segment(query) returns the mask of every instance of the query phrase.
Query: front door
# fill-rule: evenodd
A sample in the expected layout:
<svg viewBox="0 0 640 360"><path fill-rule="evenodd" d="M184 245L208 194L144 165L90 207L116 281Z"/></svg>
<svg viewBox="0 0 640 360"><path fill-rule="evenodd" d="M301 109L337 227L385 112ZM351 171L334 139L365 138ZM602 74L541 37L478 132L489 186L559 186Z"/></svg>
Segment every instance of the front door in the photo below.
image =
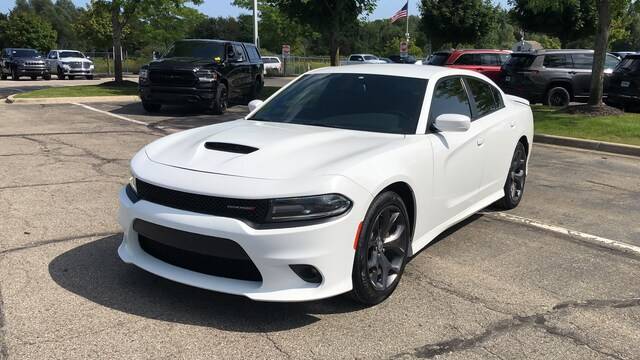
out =
<svg viewBox="0 0 640 360"><path fill-rule="evenodd" d="M470 129L465 132L442 132L432 129L430 135L434 156L434 174L433 205L437 211L432 212L438 217L437 223L442 224L454 218L472 206L479 198L479 192L483 174L483 140L481 136L481 126L472 122ZM440 114L459 114L471 117L471 106L466 89L461 77L455 76L441 79L435 86L428 123L432 124Z"/></svg>

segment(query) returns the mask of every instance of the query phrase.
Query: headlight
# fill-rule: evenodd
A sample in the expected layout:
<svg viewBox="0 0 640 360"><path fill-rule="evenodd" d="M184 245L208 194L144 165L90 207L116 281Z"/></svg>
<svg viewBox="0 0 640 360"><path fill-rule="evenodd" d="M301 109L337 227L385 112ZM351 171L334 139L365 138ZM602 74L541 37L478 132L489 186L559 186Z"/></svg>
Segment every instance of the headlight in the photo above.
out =
<svg viewBox="0 0 640 360"><path fill-rule="evenodd" d="M216 73L208 70L199 70L196 72L196 76L197 76L199 81L202 82L211 82L216 81L217 77Z"/></svg>
<svg viewBox="0 0 640 360"><path fill-rule="evenodd" d="M343 214L351 208L352 202L344 196L337 194L327 194L323 195L276 199L270 200L269 212L267 216L267 222L298 221L311 220L336 216Z"/></svg>
<svg viewBox="0 0 640 360"><path fill-rule="evenodd" d="M70 65L66 64L64 64L62 65L64 69L69 70L71 68Z"/></svg>
<svg viewBox="0 0 640 360"><path fill-rule="evenodd" d="M90 64L89 69L92 70L94 69L94 64Z"/></svg>
<svg viewBox="0 0 640 360"><path fill-rule="evenodd" d="M148 75L148 70L146 69L140 69L139 74L139 78L143 79L147 79Z"/></svg>

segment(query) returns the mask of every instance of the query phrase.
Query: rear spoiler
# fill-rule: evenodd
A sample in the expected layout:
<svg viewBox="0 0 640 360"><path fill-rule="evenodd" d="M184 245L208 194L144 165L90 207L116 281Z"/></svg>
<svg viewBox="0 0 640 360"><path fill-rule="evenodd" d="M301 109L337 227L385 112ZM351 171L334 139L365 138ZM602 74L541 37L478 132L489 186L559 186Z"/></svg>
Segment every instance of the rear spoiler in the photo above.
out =
<svg viewBox="0 0 640 360"><path fill-rule="evenodd" d="M530 104L530 102L526 99L512 95L505 94L505 96L510 100L519 103L529 106Z"/></svg>

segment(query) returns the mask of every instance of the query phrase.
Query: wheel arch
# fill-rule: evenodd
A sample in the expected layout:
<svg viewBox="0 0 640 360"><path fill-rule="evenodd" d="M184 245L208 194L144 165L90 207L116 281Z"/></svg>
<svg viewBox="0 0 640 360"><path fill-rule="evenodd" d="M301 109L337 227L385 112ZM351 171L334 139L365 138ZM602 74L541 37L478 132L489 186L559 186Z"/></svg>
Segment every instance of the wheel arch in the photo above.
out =
<svg viewBox="0 0 640 360"><path fill-rule="evenodd" d="M411 186L407 182L401 181L397 181L388 185L381 190L375 195L377 196L387 191L392 191L399 195L402 199L407 209L408 214L410 222L411 230L411 240L415 232L416 216L416 203L415 194Z"/></svg>

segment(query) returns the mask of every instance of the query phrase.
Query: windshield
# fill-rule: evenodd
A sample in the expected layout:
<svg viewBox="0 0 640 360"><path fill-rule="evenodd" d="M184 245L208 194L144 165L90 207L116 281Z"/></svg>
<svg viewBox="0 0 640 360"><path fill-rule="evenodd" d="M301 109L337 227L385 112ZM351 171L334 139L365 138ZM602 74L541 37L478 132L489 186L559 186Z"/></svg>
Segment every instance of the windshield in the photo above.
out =
<svg viewBox="0 0 640 360"><path fill-rule="evenodd" d="M427 84L427 79L380 75L362 74L313 74L304 76L289 86L255 113L250 120L287 123L397 134L415 134L423 102Z"/></svg>
<svg viewBox="0 0 640 360"><path fill-rule="evenodd" d="M216 42L192 41L183 41L177 42L174 45L165 56L166 58L177 57L186 57L206 59L213 59L217 57L224 60L224 44Z"/></svg>
<svg viewBox="0 0 640 360"><path fill-rule="evenodd" d="M374 56L370 55L365 55L364 58L366 60L378 60L378 58Z"/></svg>
<svg viewBox="0 0 640 360"><path fill-rule="evenodd" d="M631 58L627 57L621 61L616 70L616 72L623 71L621 72L636 73L640 72L640 58Z"/></svg>
<svg viewBox="0 0 640 360"><path fill-rule="evenodd" d="M30 49L15 49L17 50L12 50L12 56L14 57L21 58L25 58L40 57L40 56L36 50Z"/></svg>
<svg viewBox="0 0 640 360"><path fill-rule="evenodd" d="M432 65L441 66L445 64L447 59L448 59L449 55L448 53L434 53L429 59L427 63L428 65Z"/></svg>
<svg viewBox="0 0 640 360"><path fill-rule="evenodd" d="M510 67L517 68L525 68L530 66L533 62L535 58L535 55L521 54L512 54L510 59L509 59L505 65Z"/></svg>
<svg viewBox="0 0 640 360"><path fill-rule="evenodd" d="M59 53L59 57L62 58L82 58L86 57L81 53L76 51L63 51Z"/></svg>

